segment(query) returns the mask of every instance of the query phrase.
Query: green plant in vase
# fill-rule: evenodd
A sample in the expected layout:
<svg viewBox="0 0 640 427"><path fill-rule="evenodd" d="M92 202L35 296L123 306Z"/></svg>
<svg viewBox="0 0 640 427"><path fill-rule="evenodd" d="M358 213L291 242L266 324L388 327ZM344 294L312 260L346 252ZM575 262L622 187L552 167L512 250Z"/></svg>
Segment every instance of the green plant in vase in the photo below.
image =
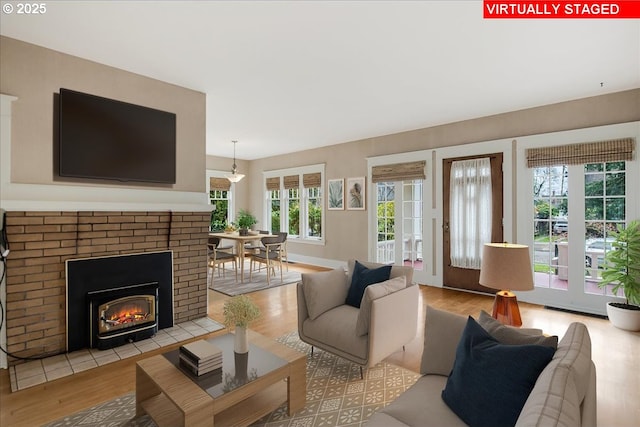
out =
<svg viewBox="0 0 640 427"><path fill-rule="evenodd" d="M239 229L240 235L247 235L249 229L258 222L255 216L246 210L242 209L237 213L236 223Z"/></svg>
<svg viewBox="0 0 640 427"><path fill-rule="evenodd" d="M248 343L247 328L250 323L258 318L261 313L259 308L247 295L239 295L231 298L225 302L223 309L224 323L227 328L235 325L235 332L234 351L237 353L244 353L248 352Z"/></svg>

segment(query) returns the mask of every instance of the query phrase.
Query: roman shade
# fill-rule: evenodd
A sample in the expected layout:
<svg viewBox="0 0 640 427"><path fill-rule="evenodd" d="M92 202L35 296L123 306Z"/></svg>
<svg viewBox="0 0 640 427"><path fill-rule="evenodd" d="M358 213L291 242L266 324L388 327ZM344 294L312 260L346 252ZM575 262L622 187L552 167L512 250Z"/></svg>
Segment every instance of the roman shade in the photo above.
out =
<svg viewBox="0 0 640 427"><path fill-rule="evenodd" d="M287 189L298 188L299 186L299 175L292 175L288 176L284 176L284 188Z"/></svg>
<svg viewBox="0 0 640 427"><path fill-rule="evenodd" d="M372 167L372 183L412 180L417 179L426 179L426 178L424 169L427 161L417 161L411 162L376 166Z"/></svg>
<svg viewBox="0 0 640 427"><path fill-rule="evenodd" d="M279 177L271 177L266 179L266 188L269 192L270 191L280 190L280 182L281 178Z"/></svg>
<svg viewBox="0 0 640 427"><path fill-rule="evenodd" d="M547 147L526 149L527 167L531 168L564 164L569 165L632 160L635 143L634 138L624 138L620 139L608 140Z"/></svg>
<svg viewBox="0 0 640 427"><path fill-rule="evenodd" d="M312 173L304 174L303 177L303 186L306 188L316 187L320 187L321 185L321 173L317 172L319 173Z"/></svg>
<svg viewBox="0 0 640 427"><path fill-rule="evenodd" d="M210 177L210 191L228 191L230 190L231 182L226 178Z"/></svg>

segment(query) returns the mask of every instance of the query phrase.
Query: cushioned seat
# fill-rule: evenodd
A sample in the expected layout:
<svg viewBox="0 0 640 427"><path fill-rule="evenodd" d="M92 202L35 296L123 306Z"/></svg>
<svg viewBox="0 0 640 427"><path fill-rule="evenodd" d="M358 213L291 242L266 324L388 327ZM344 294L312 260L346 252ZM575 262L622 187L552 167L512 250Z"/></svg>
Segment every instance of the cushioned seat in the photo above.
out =
<svg viewBox="0 0 640 427"><path fill-rule="evenodd" d="M402 399L398 399L381 414L376 414L376 418L378 425L391 426L418 426L427 425L424 420L432 420L428 425L447 427L459 426L463 427L467 426L447 405L440 397L440 393L445 387L447 380L447 376L433 375L429 375L421 378L412 388L412 393L408 394Z"/></svg>
<svg viewBox="0 0 640 427"><path fill-rule="evenodd" d="M361 364L365 364L367 357L367 349L368 339L367 335L361 336L356 336L355 329L359 313L359 309L348 305L342 305L320 315L315 320L307 319L304 323L303 327L305 335L313 337L315 341L320 341L324 348L332 348L334 353L339 353L343 357L351 358Z"/></svg>
<svg viewBox="0 0 640 427"><path fill-rule="evenodd" d="M388 266L372 263L358 263L351 259L348 263L348 274L342 269L301 275L303 280L297 285L298 309L298 331L301 340L309 344L344 358L365 367L372 366L396 351L401 351L404 345L412 341L416 337L419 306L419 293L418 286L412 283L413 268L404 266ZM367 279L386 277L382 282L365 285ZM358 284L357 290L350 292L351 284ZM354 282L354 272L361 271L362 277L358 276ZM382 275L374 270L383 268ZM351 305L347 304L349 294Z"/></svg>
<svg viewBox="0 0 640 427"><path fill-rule="evenodd" d="M412 386L389 405L376 412L367 422L367 427L396 427L405 426L428 427L454 427L466 425L459 416L473 406L477 397L488 402L470 418L473 425L504 425L498 420L506 413L515 413L518 417L507 424L519 427L562 426L597 426L595 365L591 359L591 343L586 325L577 322L570 324L563 338L558 343L558 337L542 335L540 331L511 328L500 324L485 313L481 313L477 323L499 344L482 345L474 349L474 357L466 362L458 359L470 348L476 346L475 342L470 345L463 338L472 322L466 317L427 306L425 325L424 348L420 372L424 375ZM499 347L545 347L552 351L557 346L552 358L535 378L531 377L535 382L519 407L505 407L503 399L497 397L497 383L511 390L517 390L508 385L510 379L519 376L521 368L531 364L530 352L526 352L526 357L520 357L508 368L500 364L496 373L489 374L488 378L470 383L469 387L492 391L484 392L472 391L462 400L454 404L454 410L443 399L443 391L449 388L449 375L456 375L456 364L467 363L474 365L475 372L484 373L492 366L485 364L491 356ZM493 421L480 421L488 415Z"/></svg>

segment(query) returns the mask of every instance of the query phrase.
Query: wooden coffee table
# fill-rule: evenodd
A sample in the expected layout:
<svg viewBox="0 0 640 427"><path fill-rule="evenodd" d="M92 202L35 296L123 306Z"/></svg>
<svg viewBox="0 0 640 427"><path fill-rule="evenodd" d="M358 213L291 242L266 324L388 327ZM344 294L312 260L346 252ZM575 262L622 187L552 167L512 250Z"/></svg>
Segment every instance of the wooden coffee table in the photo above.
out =
<svg viewBox="0 0 640 427"><path fill-rule="evenodd" d="M158 426L243 426L248 425L277 409L283 403L287 402L289 415L303 408L306 402L306 355L276 342L253 331L249 331L250 349L248 359L248 370L251 380L233 389L233 375L227 372L223 382L213 387L203 386L203 381L212 380L202 377L198 378L189 374L175 363L177 351L151 357L137 362L136 371L136 416L149 414ZM223 371L228 371L230 363L232 373L233 366L238 360L232 350L233 334L208 339L223 350ZM271 366L254 368L254 363L259 363L259 359L271 359Z"/></svg>

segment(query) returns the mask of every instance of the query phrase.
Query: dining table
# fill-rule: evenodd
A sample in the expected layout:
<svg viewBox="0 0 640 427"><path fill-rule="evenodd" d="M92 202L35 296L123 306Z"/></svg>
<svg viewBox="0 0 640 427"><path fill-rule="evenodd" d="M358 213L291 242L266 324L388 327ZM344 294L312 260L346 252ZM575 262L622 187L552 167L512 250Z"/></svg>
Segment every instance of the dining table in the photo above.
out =
<svg viewBox="0 0 640 427"><path fill-rule="evenodd" d="M212 237L217 237L221 239L225 239L234 241L236 245L236 250L235 250L240 266L240 282L244 283L244 268L245 252L244 247L245 243L253 241L258 241L265 237L277 237L276 235L270 234L254 234L240 235L238 231L232 232L212 232L208 235Z"/></svg>

